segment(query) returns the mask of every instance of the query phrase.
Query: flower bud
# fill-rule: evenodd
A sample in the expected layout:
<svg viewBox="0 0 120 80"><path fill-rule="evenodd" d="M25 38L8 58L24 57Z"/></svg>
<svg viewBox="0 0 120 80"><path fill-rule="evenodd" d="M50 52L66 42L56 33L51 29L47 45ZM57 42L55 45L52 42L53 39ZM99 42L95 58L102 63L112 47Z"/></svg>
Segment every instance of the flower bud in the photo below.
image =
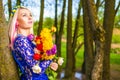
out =
<svg viewBox="0 0 120 80"><path fill-rule="evenodd" d="M41 68L37 65L36 65L32 67L32 69L34 73L38 73L38 75L41 71Z"/></svg>
<svg viewBox="0 0 120 80"><path fill-rule="evenodd" d="M58 64L61 66L62 65L64 61L62 57L59 57L58 60Z"/></svg>

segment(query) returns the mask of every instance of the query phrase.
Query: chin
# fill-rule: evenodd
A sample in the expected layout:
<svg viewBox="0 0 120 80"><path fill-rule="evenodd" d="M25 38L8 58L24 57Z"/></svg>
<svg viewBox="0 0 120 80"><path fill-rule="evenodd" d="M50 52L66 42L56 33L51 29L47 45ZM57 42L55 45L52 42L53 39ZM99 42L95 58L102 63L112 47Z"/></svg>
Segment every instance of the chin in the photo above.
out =
<svg viewBox="0 0 120 80"><path fill-rule="evenodd" d="M29 28L33 27L33 25L28 25L28 29Z"/></svg>

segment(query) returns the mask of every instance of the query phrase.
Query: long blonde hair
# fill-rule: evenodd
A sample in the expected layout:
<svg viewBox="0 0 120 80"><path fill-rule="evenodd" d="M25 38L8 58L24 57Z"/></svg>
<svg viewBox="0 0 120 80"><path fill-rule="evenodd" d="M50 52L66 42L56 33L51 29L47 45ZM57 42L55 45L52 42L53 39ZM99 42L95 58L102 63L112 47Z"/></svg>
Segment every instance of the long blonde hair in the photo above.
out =
<svg viewBox="0 0 120 80"><path fill-rule="evenodd" d="M16 8L16 10L14 12L13 16L10 17L9 24L8 23L9 30L9 34L8 34L9 36L10 46L12 50L13 48L14 41L17 36L17 29L16 24L19 10L21 9L25 9L30 10L28 8L21 6L23 7ZM33 34L33 26L30 31L31 34Z"/></svg>

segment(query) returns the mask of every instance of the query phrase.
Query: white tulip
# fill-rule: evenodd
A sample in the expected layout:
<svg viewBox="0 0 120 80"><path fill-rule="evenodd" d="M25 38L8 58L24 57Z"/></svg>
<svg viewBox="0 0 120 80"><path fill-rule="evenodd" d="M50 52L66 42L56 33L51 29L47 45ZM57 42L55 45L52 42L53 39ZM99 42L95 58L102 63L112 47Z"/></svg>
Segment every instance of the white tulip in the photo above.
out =
<svg viewBox="0 0 120 80"><path fill-rule="evenodd" d="M32 67L33 72L39 74L41 72L41 68L37 65L36 65Z"/></svg>
<svg viewBox="0 0 120 80"><path fill-rule="evenodd" d="M64 61L62 57L59 57L58 60L58 64L61 66L62 65Z"/></svg>

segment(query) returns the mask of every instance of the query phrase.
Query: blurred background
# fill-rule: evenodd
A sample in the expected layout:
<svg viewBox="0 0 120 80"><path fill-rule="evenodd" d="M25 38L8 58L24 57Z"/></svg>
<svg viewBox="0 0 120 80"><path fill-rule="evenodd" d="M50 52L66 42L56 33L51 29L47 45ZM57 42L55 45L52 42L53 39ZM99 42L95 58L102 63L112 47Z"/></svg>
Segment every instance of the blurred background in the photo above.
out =
<svg viewBox="0 0 120 80"><path fill-rule="evenodd" d="M57 79L60 80L120 80L120 27L120 0L0 0L0 46L1 46L0 50L2 54L0 56L1 56L0 61L0 72L1 72L0 76L0 80L16 80L18 79L15 77L11 77L11 75L17 76L17 71L14 63L12 63L10 66L9 62L13 62L12 58L10 55L5 53L10 53L9 50L6 50L6 46L8 42L7 32L6 29L8 29L7 25L9 20L12 9L16 6L19 5L29 8L33 15L34 19L34 33L38 36L41 30L41 29L45 27L50 28L54 25L57 29L57 31L53 37L55 42L57 46L57 55L63 57L64 57L64 63L62 67L58 70L58 74ZM10 68L6 65L9 64ZM8 74L6 79L6 74ZM3 68L4 65L4 70Z"/></svg>

